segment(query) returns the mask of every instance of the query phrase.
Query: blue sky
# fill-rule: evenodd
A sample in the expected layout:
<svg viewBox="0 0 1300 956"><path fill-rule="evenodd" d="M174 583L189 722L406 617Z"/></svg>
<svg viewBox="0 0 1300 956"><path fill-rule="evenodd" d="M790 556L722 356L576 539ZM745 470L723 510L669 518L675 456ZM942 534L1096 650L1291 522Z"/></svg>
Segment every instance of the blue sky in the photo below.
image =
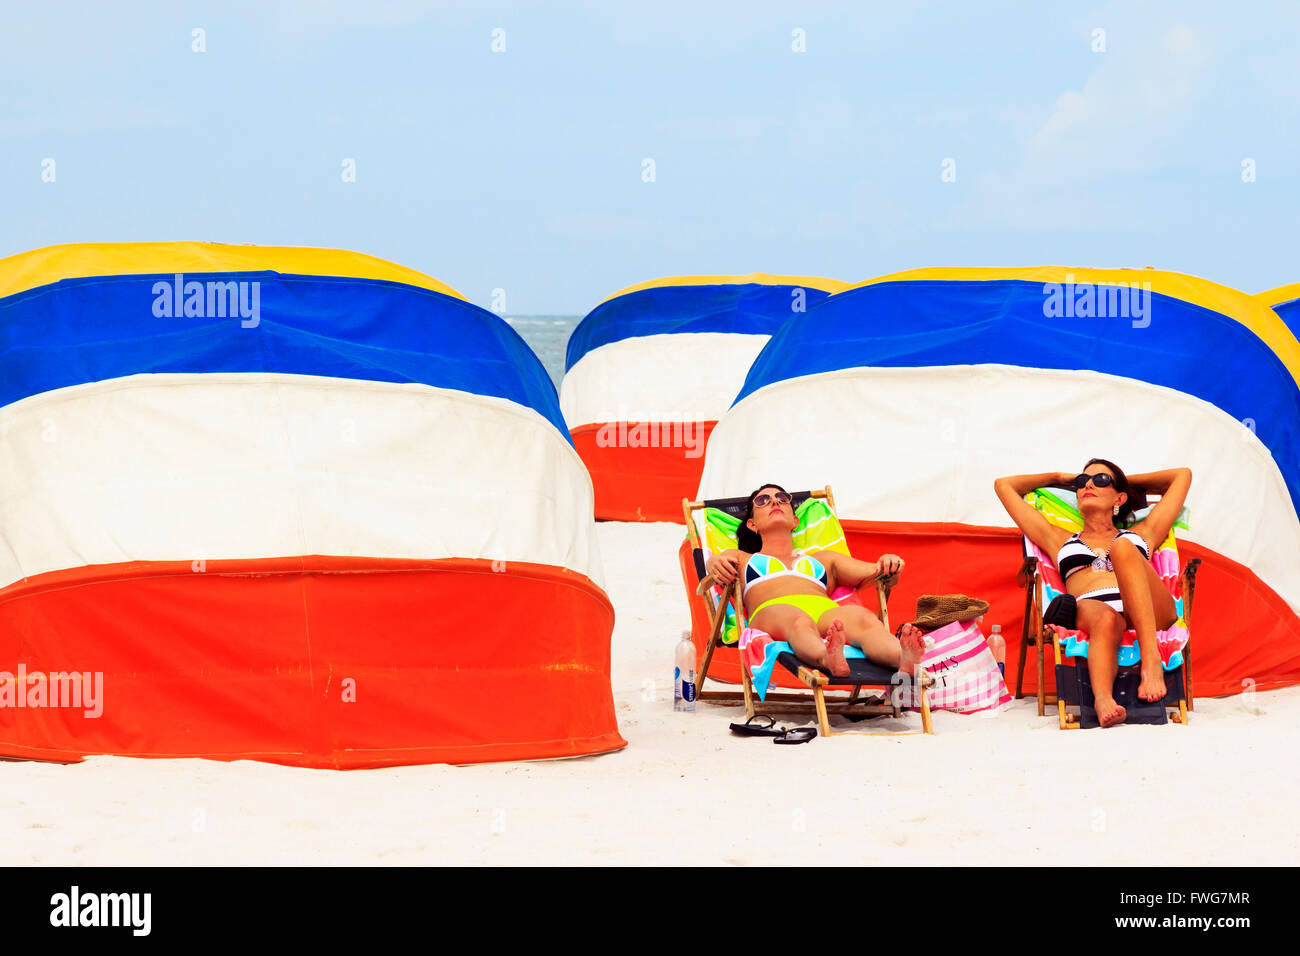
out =
<svg viewBox="0 0 1300 956"><path fill-rule="evenodd" d="M1253 292L1300 279L1294 224L1300 219L1300 4L839 3L435 3L323 2L50 4L9 5L0 43L0 257L57 242L180 239L344 247L382 256L439 277L485 307L499 287L511 314L581 314L624 285L668 274L769 271L862 280L899 269L938 265L1156 266L1200 275ZM191 52L193 29L205 30L206 53ZM356 162L356 182L342 182L343 159ZM944 160L955 161L956 182L941 181ZM490 49L496 28L505 30L505 53ZM1256 182L1241 181L1245 159L1255 162ZM55 160L55 182L41 181L46 158ZM806 53L792 50L794 30L804 30ZM1105 52L1092 52L1096 29L1105 30ZM646 158L655 162L655 182L642 181Z"/></svg>

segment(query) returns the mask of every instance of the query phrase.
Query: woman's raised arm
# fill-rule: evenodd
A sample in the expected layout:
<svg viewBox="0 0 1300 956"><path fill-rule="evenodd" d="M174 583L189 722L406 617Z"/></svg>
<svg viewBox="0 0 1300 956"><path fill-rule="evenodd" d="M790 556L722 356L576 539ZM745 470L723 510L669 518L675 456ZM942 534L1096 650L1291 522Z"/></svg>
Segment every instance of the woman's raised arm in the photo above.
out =
<svg viewBox="0 0 1300 956"><path fill-rule="evenodd" d="M1160 498L1152 507L1146 518L1131 528L1142 536L1153 550L1163 543L1184 505L1192 479L1191 468L1182 467L1155 472L1129 476L1130 487L1137 486L1145 491L1159 494Z"/></svg>
<svg viewBox="0 0 1300 956"><path fill-rule="evenodd" d="M1070 487L1074 476L1058 472L1004 477L994 480L994 490L1010 517L1026 536L1041 549L1050 555L1054 555L1070 536L1068 532L1048 522L1044 516L1024 500L1024 495L1037 488L1055 486Z"/></svg>

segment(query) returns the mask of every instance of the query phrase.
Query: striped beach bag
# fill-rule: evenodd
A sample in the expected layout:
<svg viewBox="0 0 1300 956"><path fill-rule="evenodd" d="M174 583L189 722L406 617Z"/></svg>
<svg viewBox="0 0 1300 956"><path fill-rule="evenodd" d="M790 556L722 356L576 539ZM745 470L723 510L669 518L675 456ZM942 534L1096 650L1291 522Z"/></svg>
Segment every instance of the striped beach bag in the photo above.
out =
<svg viewBox="0 0 1300 956"><path fill-rule="evenodd" d="M927 638L934 643L924 653L922 666L935 680L929 691L930 708L948 710L966 714L1004 708L1014 700L986 640L975 621L950 623L927 634ZM911 706L918 706L911 699L911 687L904 687L901 699Z"/></svg>

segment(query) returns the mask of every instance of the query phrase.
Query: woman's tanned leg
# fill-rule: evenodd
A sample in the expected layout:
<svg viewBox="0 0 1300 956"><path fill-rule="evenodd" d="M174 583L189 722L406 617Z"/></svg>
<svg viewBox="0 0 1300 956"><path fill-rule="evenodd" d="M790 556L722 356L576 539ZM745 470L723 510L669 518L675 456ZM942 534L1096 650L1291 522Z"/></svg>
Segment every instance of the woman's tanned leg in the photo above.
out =
<svg viewBox="0 0 1300 956"><path fill-rule="evenodd" d="M751 626L767 633L775 639L788 642L795 655L805 662L829 671L831 662L826 645L819 634L818 629L808 614L790 605L774 605L765 609L751 619Z"/></svg>
<svg viewBox="0 0 1300 956"><path fill-rule="evenodd" d="M1141 659L1141 680L1138 693L1140 698L1149 702L1162 699L1166 692L1163 676L1163 668L1156 642L1156 613L1151 584L1147 572L1151 567L1138 549L1130 541L1121 539L1114 544L1110 553L1127 620L1136 633Z"/></svg>
<svg viewBox="0 0 1300 956"><path fill-rule="evenodd" d="M862 650L867 659L879 664L897 668L901 658L900 642L890 634L877 616L864 608L851 605L828 610L822 614L817 626L826 632L834 620L843 622L845 642Z"/></svg>
<svg viewBox="0 0 1300 956"><path fill-rule="evenodd" d="M1150 563L1143 561L1156 619L1157 631L1172 627L1178 618L1176 603L1173 597L1155 569Z"/></svg>
<svg viewBox="0 0 1300 956"><path fill-rule="evenodd" d="M1089 598L1077 602L1076 622L1078 629L1088 634L1088 650L1087 665L1099 721L1102 727L1109 727L1122 722L1126 716L1126 710L1114 700L1114 683L1118 668L1118 647L1125 625L1124 617L1104 603Z"/></svg>
<svg viewBox="0 0 1300 956"><path fill-rule="evenodd" d="M894 668L899 672L914 675L924 655L924 634L910 625L903 626L900 639L890 635L878 617L867 609L853 605L825 611L818 622L819 628L828 629L837 620L843 623L846 642L860 648L869 661Z"/></svg>

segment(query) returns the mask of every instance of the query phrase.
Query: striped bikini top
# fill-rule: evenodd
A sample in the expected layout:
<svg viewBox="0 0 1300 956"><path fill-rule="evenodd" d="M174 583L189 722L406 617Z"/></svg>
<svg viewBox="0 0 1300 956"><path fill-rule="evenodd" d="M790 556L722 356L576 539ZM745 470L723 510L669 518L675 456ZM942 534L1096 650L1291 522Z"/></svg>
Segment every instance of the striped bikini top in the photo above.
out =
<svg viewBox="0 0 1300 956"><path fill-rule="evenodd" d="M1127 536L1143 554L1150 561L1150 553L1148 545L1140 535L1130 530L1118 531L1104 555L1099 555L1083 542L1077 532L1068 539L1057 554L1056 565L1063 582L1074 573L1086 567L1099 571L1113 571L1113 565L1109 557L1110 550L1119 539Z"/></svg>
<svg viewBox="0 0 1300 956"><path fill-rule="evenodd" d="M804 576L826 589L828 582L826 567L817 559L801 552L795 552L795 560L792 568L788 570L780 559L766 554L756 553L748 561L745 572L745 581L743 594L747 594L752 586L762 581L777 577L795 575Z"/></svg>

